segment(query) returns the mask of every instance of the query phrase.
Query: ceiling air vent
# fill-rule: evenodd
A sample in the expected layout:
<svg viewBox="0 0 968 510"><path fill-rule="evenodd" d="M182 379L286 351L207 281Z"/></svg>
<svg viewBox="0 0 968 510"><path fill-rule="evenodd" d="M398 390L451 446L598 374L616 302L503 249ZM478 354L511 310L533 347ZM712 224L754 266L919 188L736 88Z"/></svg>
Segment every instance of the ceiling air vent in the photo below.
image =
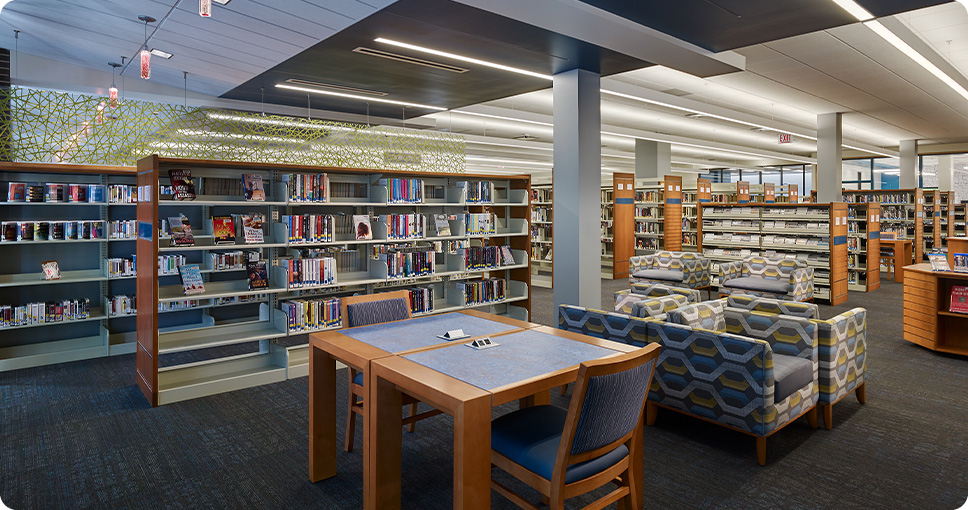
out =
<svg viewBox="0 0 968 510"><path fill-rule="evenodd" d="M344 93L349 93L373 96L385 96L389 94L387 92L377 91L352 87L330 84L290 78L286 80L286 82L294 85Z"/></svg>
<svg viewBox="0 0 968 510"><path fill-rule="evenodd" d="M523 135L512 137L516 140L529 141L534 141L539 140L539 137L528 134L521 134Z"/></svg>
<svg viewBox="0 0 968 510"><path fill-rule="evenodd" d="M385 51L366 47L358 47L351 51L358 53L418 65L456 73L466 73L468 69L441 63L400 54Z"/></svg>

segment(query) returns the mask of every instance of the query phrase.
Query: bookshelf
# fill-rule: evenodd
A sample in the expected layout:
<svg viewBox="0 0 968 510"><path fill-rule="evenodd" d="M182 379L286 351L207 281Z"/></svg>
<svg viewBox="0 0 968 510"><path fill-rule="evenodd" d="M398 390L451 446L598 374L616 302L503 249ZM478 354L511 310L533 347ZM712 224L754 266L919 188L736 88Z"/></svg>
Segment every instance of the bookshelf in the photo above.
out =
<svg viewBox="0 0 968 510"><path fill-rule="evenodd" d="M137 383L152 406L303 376L308 373L308 333L341 327L338 317L322 316L311 324L293 323L292 314L301 309L333 310L333 299L353 294L368 294L401 289L410 290L415 315L482 307L491 312L526 320L530 314L531 194L529 177L425 173L174 159L152 156L138 161L138 185L144 200L138 203L137 350ZM245 270L203 272L205 290L200 294L185 297L178 276L159 274L157 256L183 256L185 263L207 266L213 255L239 250L257 254L268 266L268 287L250 291ZM251 244L219 245L212 243L212 216L255 212L265 214L264 243ZM197 189L195 201L177 201L159 193L160 186L168 186L168 169L187 169L208 184L225 188ZM194 248L172 247L158 233L159 220L184 213L196 232ZM305 239L305 231L289 232L293 216L321 216L333 227L320 238ZM265 184L266 202L246 201L231 185L240 182L242 174L260 174ZM336 268L335 282L313 276L313 272L294 273L292 263L315 265L320 260ZM298 183L325 175L323 191L308 199L294 195ZM408 224L423 234L400 234L391 215L425 215ZM352 216L369 216L373 239L356 239L358 230ZM160 315L156 308L190 299L213 306L184 308ZM446 214L450 235L436 235L436 214ZM504 245L509 246L514 263L495 262L493 256Z"/></svg>
<svg viewBox="0 0 968 510"><path fill-rule="evenodd" d="M954 237L955 225L953 220L954 214L954 192L950 191L938 191L938 199L940 242L940 247L947 247L947 238Z"/></svg>
<svg viewBox="0 0 968 510"><path fill-rule="evenodd" d="M922 190L923 199L922 236L922 253L926 254L940 247L941 243L939 200L939 194L937 190ZM923 260L919 258L918 261Z"/></svg>
<svg viewBox="0 0 968 510"><path fill-rule="evenodd" d="M859 204L848 204L847 280L848 290L852 291L867 292L880 288L880 203L861 203Z"/></svg>
<svg viewBox="0 0 968 510"><path fill-rule="evenodd" d="M643 184L636 187L634 216L635 228L635 253L639 255L653 253L660 250L679 251L695 251L695 237L694 233L696 191L688 192L684 190L681 176L670 176L654 184ZM685 203L688 198L692 203Z"/></svg>
<svg viewBox="0 0 968 510"><path fill-rule="evenodd" d="M532 206L530 227L531 233L531 275L532 285L547 288L553 288L553 193L551 184L532 185L531 189L531 202Z"/></svg>
<svg viewBox="0 0 968 510"><path fill-rule="evenodd" d="M799 203L801 202L799 194L799 186L795 184L788 185L779 186L776 190L775 199L776 197L776 203Z"/></svg>
<svg viewBox="0 0 968 510"><path fill-rule="evenodd" d="M776 194L776 186L772 183L763 183L765 184L749 185L749 201L759 203L777 203Z"/></svg>
<svg viewBox="0 0 968 510"><path fill-rule="evenodd" d="M737 204L744 204L750 202L750 184L745 181L739 181L734 183L713 183L711 186L711 192L710 201L714 203Z"/></svg>
<svg viewBox="0 0 968 510"><path fill-rule="evenodd" d="M894 232L898 239L909 239L913 241L913 249L915 253L915 260L919 261L924 259L924 245L922 241L924 224L924 201L923 190L919 188L913 189L883 190L843 190L844 203L869 203L876 202L881 204L881 218L880 226L881 232Z"/></svg>
<svg viewBox="0 0 968 510"><path fill-rule="evenodd" d="M951 222L949 226L952 230L950 237L966 237L968 234L968 229L966 229L966 220L968 220L968 204L962 203L955 204L953 201L950 207L951 215Z"/></svg>
<svg viewBox="0 0 968 510"><path fill-rule="evenodd" d="M630 265L629 260L634 254L636 237L634 231L634 197L635 193L634 174L630 173L613 173L612 178L613 182L612 187L613 204L612 208L613 220L613 227L612 232L613 240L612 279L625 279L629 278Z"/></svg>
<svg viewBox="0 0 968 510"><path fill-rule="evenodd" d="M603 187L601 190L601 250L602 264L601 275L603 279L613 279L614 263L614 192L612 187Z"/></svg>
<svg viewBox="0 0 968 510"><path fill-rule="evenodd" d="M847 301L847 205L842 203L824 204L711 204L699 204L699 250L711 263L710 270L714 273L713 285L718 286L719 264L742 260L748 256L783 257L803 260L816 271L814 297L834 305Z"/></svg>
<svg viewBox="0 0 968 510"><path fill-rule="evenodd" d="M134 249L134 239L128 228L135 217L135 207L131 202L135 168L82 165L0 163L0 219L3 223L0 254L4 262L0 275L0 371L10 370L134 352L134 323L131 317L114 313L112 297L134 296L134 278L115 273L107 260L130 259ZM40 261L57 261L61 275L59 279L45 280ZM35 186L33 196L40 202L26 202L30 194L28 186ZM10 196L11 184L24 192ZM57 189L65 193L59 198Z"/></svg>

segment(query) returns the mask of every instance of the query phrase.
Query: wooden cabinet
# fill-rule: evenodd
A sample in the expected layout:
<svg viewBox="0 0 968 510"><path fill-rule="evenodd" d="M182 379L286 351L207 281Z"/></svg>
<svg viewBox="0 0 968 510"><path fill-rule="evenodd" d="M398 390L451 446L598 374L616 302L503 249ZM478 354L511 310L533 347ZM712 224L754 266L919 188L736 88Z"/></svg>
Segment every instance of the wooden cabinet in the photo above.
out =
<svg viewBox="0 0 968 510"><path fill-rule="evenodd" d="M903 334L905 340L936 351L964 355L968 355L968 314L949 312L952 286L968 286L968 274L932 271L930 264L916 264L904 267L903 322Z"/></svg>

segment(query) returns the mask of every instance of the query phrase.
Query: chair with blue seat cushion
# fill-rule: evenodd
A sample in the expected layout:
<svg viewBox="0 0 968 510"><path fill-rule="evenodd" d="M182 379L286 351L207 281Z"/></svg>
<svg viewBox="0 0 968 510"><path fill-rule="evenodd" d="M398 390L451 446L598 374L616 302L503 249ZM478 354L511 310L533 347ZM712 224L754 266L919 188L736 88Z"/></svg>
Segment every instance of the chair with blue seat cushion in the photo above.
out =
<svg viewBox="0 0 968 510"><path fill-rule="evenodd" d="M814 285L813 268L808 267L805 261L789 258L775 259L753 256L738 262L720 264L720 282L719 293L721 297L736 294L740 294L801 302L813 300Z"/></svg>
<svg viewBox="0 0 968 510"><path fill-rule="evenodd" d="M340 299L341 315L344 319L344 327L357 327L409 319L411 315L409 292L403 290L391 292L347 297ZM346 434L344 449L348 452L352 451L354 442L356 415L364 416L364 373L355 367L348 367L349 391ZM440 411L435 410L417 414L419 401L411 396L404 394L404 405L410 407L409 416L402 421L410 433L414 431L416 421L439 414Z"/></svg>
<svg viewBox="0 0 968 510"><path fill-rule="evenodd" d="M660 348L654 344L625 354L586 362L580 364L575 389L568 410L548 405L531 407L512 412L493 421L491 429L492 465L516 477L541 493L550 503L550 508L561 509L565 500L599 488L611 482L618 487L584 508L602 508L621 499L623 508L641 508L643 474L634 467L641 454L642 424L645 401ZM522 508L533 509L537 507L492 478L492 488Z"/></svg>
<svg viewBox="0 0 968 510"><path fill-rule="evenodd" d="M700 254L688 252L659 251L651 255L630 257L630 282L635 283L648 283L695 289L708 288L710 284L709 261Z"/></svg>

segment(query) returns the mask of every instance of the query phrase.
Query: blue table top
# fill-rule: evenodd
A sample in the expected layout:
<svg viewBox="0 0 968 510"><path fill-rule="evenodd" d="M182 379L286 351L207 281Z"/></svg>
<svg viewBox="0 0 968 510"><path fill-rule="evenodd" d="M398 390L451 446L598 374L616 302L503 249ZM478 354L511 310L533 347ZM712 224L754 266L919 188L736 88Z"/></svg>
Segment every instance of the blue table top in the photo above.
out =
<svg viewBox="0 0 968 510"><path fill-rule="evenodd" d="M616 354L617 351L532 330L524 331L490 338L500 346L479 350L465 346L466 341L448 347L402 356L407 359L480 388L488 391L510 384L576 365L582 362Z"/></svg>
<svg viewBox="0 0 968 510"><path fill-rule="evenodd" d="M491 335L520 328L495 321L459 313L424 316L402 321L352 328L341 331L342 334L391 353L406 351L436 345L448 341L437 337L451 330L463 329L464 333L473 337ZM467 342L464 340L456 342Z"/></svg>

